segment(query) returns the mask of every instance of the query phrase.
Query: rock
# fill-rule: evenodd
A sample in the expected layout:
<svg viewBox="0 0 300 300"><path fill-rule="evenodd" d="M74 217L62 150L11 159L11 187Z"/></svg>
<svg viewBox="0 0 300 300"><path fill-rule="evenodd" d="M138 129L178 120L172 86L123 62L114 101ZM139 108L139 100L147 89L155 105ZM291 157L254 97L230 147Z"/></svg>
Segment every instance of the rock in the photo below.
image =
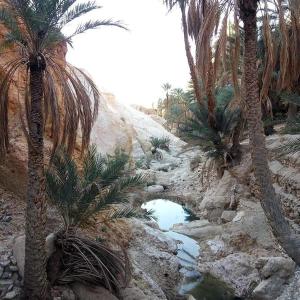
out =
<svg viewBox="0 0 300 300"><path fill-rule="evenodd" d="M21 291L19 288L14 288L14 289L6 294L3 299L5 300L14 299L18 296L20 295Z"/></svg>
<svg viewBox="0 0 300 300"><path fill-rule="evenodd" d="M278 300L289 300L300 299L300 269L298 266L297 269L293 278L288 285L286 285L282 293L277 299Z"/></svg>
<svg viewBox="0 0 300 300"><path fill-rule="evenodd" d="M12 278L12 273L10 272L4 272L2 275L2 279L8 279Z"/></svg>
<svg viewBox="0 0 300 300"><path fill-rule="evenodd" d="M281 294L283 287L284 281L282 278L276 277L274 278L272 277L265 280L261 281L257 287L253 290L252 297L253 300L271 300L275 299Z"/></svg>
<svg viewBox="0 0 300 300"><path fill-rule="evenodd" d="M9 223L12 219L12 217L10 216L4 216L1 221L4 222L5 222Z"/></svg>
<svg viewBox="0 0 300 300"><path fill-rule="evenodd" d="M214 253L212 254L217 254L221 252L225 249L225 245L223 241L221 240L209 240L206 242L207 244L210 248L210 250Z"/></svg>
<svg viewBox="0 0 300 300"><path fill-rule="evenodd" d="M153 186L148 186L146 190L147 190L148 193L157 193L162 192L164 191L164 187L161 185L151 185Z"/></svg>
<svg viewBox="0 0 300 300"><path fill-rule="evenodd" d="M55 247L55 243L56 235L53 233L49 234L46 238L46 247L47 257L49 257L54 253L56 249Z"/></svg>
<svg viewBox="0 0 300 300"><path fill-rule="evenodd" d="M11 255L10 260L12 265L16 265L17 263L16 259L12 256Z"/></svg>
<svg viewBox="0 0 300 300"><path fill-rule="evenodd" d="M102 287L90 287L83 285L79 283L73 283L71 287L77 297L78 300L101 300L99 299L108 300L118 300L118 298L109 292L109 291Z"/></svg>
<svg viewBox="0 0 300 300"><path fill-rule="evenodd" d="M15 237L13 248L13 254L16 260L19 272L19 273L23 279L24 275L24 271L25 257L25 235L23 235L16 238ZM54 243L55 239L55 235L54 234L50 234L46 239L46 249L47 257L49 258L54 251L55 249Z"/></svg>
<svg viewBox="0 0 300 300"><path fill-rule="evenodd" d="M201 240L208 239L212 237L214 237L222 233L222 226L218 225L215 225L211 223L207 220L198 220L185 224L175 224L171 229L171 230L194 238L201 241Z"/></svg>
<svg viewBox="0 0 300 300"><path fill-rule="evenodd" d="M8 266L9 266L10 262L9 260L4 260L0 261L0 266L4 268Z"/></svg>
<svg viewBox="0 0 300 300"><path fill-rule="evenodd" d="M295 263L292 259L283 257L267 257L265 258L260 258L256 264L257 268L261 267L260 272L261 276L266 279L272 276L276 275L281 278L286 279L293 275L296 267Z"/></svg>
<svg viewBox="0 0 300 300"><path fill-rule="evenodd" d="M204 273L208 273L217 278L223 281L230 287L235 291L235 295L242 298L246 297L252 291L253 287L257 285L260 281L260 276L258 271L255 266L256 257L240 252L231 254L221 259L209 262L203 262L199 263L200 271Z"/></svg>
<svg viewBox="0 0 300 300"><path fill-rule="evenodd" d="M120 295L123 300L152 300L151 297L145 295L142 290L136 287L129 287L122 290L121 289Z"/></svg>
<svg viewBox="0 0 300 300"><path fill-rule="evenodd" d="M20 289L19 288L15 288L15 289L9 292L5 295L3 299L6 300L13 299L17 297L20 293Z"/></svg>
<svg viewBox="0 0 300 300"><path fill-rule="evenodd" d="M138 220L131 220L132 238L128 252L133 266L133 277L137 283L137 287L143 286L143 291L145 295L151 299L174 299L181 276L179 272L180 262L175 254L177 251L177 243L171 238L161 231L147 226L142 222Z"/></svg>
<svg viewBox="0 0 300 300"><path fill-rule="evenodd" d="M18 272L18 267L13 265L13 266L11 265L10 267L9 265L9 270L12 272Z"/></svg>
<svg viewBox="0 0 300 300"><path fill-rule="evenodd" d="M231 202L234 191L234 187L236 184L236 179L231 176L229 172L226 171L220 181L215 184L215 186L207 191L200 205L200 210L206 213L204 214L207 219L211 221L215 221L220 218L225 208L229 206Z"/></svg>
<svg viewBox="0 0 300 300"><path fill-rule="evenodd" d="M76 296L73 291L74 290L69 289L65 289L62 293L62 295L61 299L64 300L76 300Z"/></svg>
<svg viewBox="0 0 300 300"><path fill-rule="evenodd" d="M236 215L236 212L234 211L227 210L223 211L223 212L221 216L221 219L223 223L227 223L232 221Z"/></svg>
<svg viewBox="0 0 300 300"><path fill-rule="evenodd" d="M0 287L4 286L8 287L14 283L12 279L0 279Z"/></svg>
<svg viewBox="0 0 300 300"><path fill-rule="evenodd" d="M19 268L19 273L22 277L23 279L24 275L24 271L25 257L25 235L21 236L20 236L15 239L13 247L13 254L17 262L18 270Z"/></svg>

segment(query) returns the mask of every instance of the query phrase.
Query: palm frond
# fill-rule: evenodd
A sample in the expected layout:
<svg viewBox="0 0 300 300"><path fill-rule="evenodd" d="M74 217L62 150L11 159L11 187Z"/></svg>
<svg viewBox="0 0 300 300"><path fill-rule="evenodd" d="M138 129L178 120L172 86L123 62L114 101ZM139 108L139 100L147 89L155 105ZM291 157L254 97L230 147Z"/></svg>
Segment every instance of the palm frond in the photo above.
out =
<svg viewBox="0 0 300 300"><path fill-rule="evenodd" d="M171 149L169 149L170 145L170 138L168 137L151 137L150 140L151 145L156 149L158 148L161 149L168 151Z"/></svg>
<svg viewBox="0 0 300 300"><path fill-rule="evenodd" d="M72 6L68 9L60 20L59 25L60 28L64 27L66 25L72 21L88 13L97 9L101 8L102 7L98 5L97 6L96 1L87 1L87 2L76 4L78 5Z"/></svg>
<svg viewBox="0 0 300 300"><path fill-rule="evenodd" d="M83 161L83 170L80 172L70 155L64 148L59 147L52 157L50 166L46 173L47 191L48 196L52 203L57 206L60 213L65 223L65 228L80 226L90 222L90 219L94 218L100 213L104 212L106 213L112 210L112 205L128 202L127 195L133 188L144 184L145 180L142 175L128 176L123 172L129 156L118 149L114 155L103 157L97 153L95 146L92 146L87 153ZM128 218L131 207L127 205L128 213Z"/></svg>
<svg viewBox="0 0 300 300"><path fill-rule="evenodd" d="M110 19L106 20L90 20L83 23L78 26L73 33L68 36L67 39L71 39L76 36L85 32L89 30L96 29L103 26L113 26L118 27L124 29L128 29L119 21L114 21Z"/></svg>
<svg viewBox="0 0 300 300"><path fill-rule="evenodd" d="M58 253L60 253L59 262L55 261L60 265L59 271L52 275L51 280L53 284L62 285L70 284L75 282L79 282L86 285L103 286L113 292L118 291L121 287L125 287L128 281L129 274L128 259L126 256L123 257L119 254L105 246L103 243L80 237L63 233L58 233L55 244ZM51 259L50 257L49 266L51 271Z"/></svg>
<svg viewBox="0 0 300 300"><path fill-rule="evenodd" d="M278 156L290 155L292 154L299 153L300 151L300 138L295 138L297 139L291 139L291 140L287 142L282 145L281 145L273 150Z"/></svg>

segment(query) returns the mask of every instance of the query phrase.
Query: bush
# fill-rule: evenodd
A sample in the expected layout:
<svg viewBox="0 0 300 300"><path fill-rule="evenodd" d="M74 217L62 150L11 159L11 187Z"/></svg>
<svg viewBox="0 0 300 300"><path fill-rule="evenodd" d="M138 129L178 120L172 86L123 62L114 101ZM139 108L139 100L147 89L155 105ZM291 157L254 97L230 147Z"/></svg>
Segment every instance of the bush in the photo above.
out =
<svg viewBox="0 0 300 300"><path fill-rule="evenodd" d="M168 137L160 137L162 138L155 137L151 137L150 140L151 145L156 149L159 149L157 148L167 151L171 150L169 149L170 143L170 138Z"/></svg>
<svg viewBox="0 0 300 300"><path fill-rule="evenodd" d="M101 239L95 240L79 236L76 229L81 226L94 225L99 214L103 217L106 223L121 218L142 217L150 220L153 212L133 208L127 204L127 194L131 189L144 184L144 179L141 175L131 176L125 172L129 157L122 150L117 150L114 155L102 156L96 152L96 146L92 146L84 158L82 170L78 168L75 162L63 148L59 148L54 155L49 168L46 173L46 179L47 193L50 200L58 209L64 222L64 229L57 233L55 244L57 250L50 258L48 262L48 276L52 284L69 284L73 282L80 282L86 284L101 285L112 291L116 291L127 283L130 272L128 259L125 251L121 254L108 248Z"/></svg>
<svg viewBox="0 0 300 300"><path fill-rule="evenodd" d="M214 165L216 166L219 176L222 176L223 172L226 167L226 163L227 159L230 159L230 143L231 137L240 117L240 110L231 110L223 103L222 105L218 105L215 110L215 126L211 127L208 120L208 110L206 105L198 106L200 105L194 105L191 109L193 117L186 122L185 127L181 130L191 138L198 141L201 148L206 154L207 158L212 164L205 162L204 167L210 169Z"/></svg>
<svg viewBox="0 0 300 300"><path fill-rule="evenodd" d="M80 172L74 160L69 156L65 150L61 148L55 153L50 166L46 173L47 193L50 200L58 209L63 219L66 228L78 227L86 225L100 213L106 214L107 218L111 220L118 218L126 218L135 216L140 217L148 217L140 214L139 211L126 205L127 199L127 194L131 189L144 184L146 180L140 175L130 176L126 173L125 168L129 158L127 154L120 150L116 150L115 154L104 157L97 153L96 147L91 147L84 158L82 171ZM117 205L117 209L112 209L112 205Z"/></svg>

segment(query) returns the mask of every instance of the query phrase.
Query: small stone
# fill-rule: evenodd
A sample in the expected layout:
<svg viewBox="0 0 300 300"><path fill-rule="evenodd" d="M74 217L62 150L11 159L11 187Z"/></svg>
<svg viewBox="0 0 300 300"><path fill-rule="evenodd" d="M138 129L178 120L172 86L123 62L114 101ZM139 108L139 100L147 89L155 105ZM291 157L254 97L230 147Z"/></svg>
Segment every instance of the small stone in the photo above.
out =
<svg viewBox="0 0 300 300"><path fill-rule="evenodd" d="M9 286L7 290L9 292L13 290L14 286L13 284Z"/></svg>
<svg viewBox="0 0 300 300"><path fill-rule="evenodd" d="M5 268L6 267L10 264L10 261L8 260L4 260L0 261L0 266Z"/></svg>
<svg viewBox="0 0 300 300"><path fill-rule="evenodd" d="M18 267L14 265L13 266L9 266L10 271L14 272L18 272Z"/></svg>
<svg viewBox="0 0 300 300"><path fill-rule="evenodd" d="M234 211L227 210L223 211L223 212L221 216L221 219L223 223L227 223L232 221L235 217L236 216L236 212Z"/></svg>
<svg viewBox="0 0 300 300"><path fill-rule="evenodd" d="M4 272L2 275L2 279L8 279L12 278L12 273L8 272Z"/></svg>
<svg viewBox="0 0 300 300"><path fill-rule="evenodd" d="M76 297L73 291L69 289L67 290L65 290L63 291L61 299L64 300L76 300Z"/></svg>
<svg viewBox="0 0 300 300"><path fill-rule="evenodd" d="M12 217L10 216L4 216L2 219L2 221L7 223L11 221L12 219Z"/></svg>
<svg viewBox="0 0 300 300"><path fill-rule="evenodd" d="M12 299L14 299L16 297L20 294L20 290L18 289L14 289L14 290L9 292L5 295L3 299L7 300Z"/></svg>
<svg viewBox="0 0 300 300"><path fill-rule="evenodd" d="M12 279L0 279L0 287L3 286L9 286L13 284L14 283Z"/></svg>
<svg viewBox="0 0 300 300"><path fill-rule="evenodd" d="M17 262L14 256L11 256L10 258L11 264L16 265L17 265Z"/></svg>

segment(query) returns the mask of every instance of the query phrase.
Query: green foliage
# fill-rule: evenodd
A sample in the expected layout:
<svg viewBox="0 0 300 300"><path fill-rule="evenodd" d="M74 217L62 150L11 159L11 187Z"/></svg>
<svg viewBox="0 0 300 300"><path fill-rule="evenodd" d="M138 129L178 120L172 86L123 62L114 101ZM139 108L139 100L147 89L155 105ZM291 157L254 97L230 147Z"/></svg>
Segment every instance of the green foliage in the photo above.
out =
<svg viewBox="0 0 300 300"><path fill-rule="evenodd" d="M116 150L114 155L103 156L97 153L95 145L89 148L89 150L84 158L82 171L80 172L75 162L63 148L59 148L54 155L49 168L46 173L47 192L51 202L57 206L62 216L66 228L86 225L94 217L99 213L105 214L107 220L112 220L125 217L127 218L135 216L149 218L139 213L139 211L123 205L128 201L126 195L131 189L140 185L144 184L144 179L141 175L129 176L126 172L125 168L129 158L127 154L120 150ZM117 205L117 208L112 209L112 205Z"/></svg>
<svg viewBox="0 0 300 300"><path fill-rule="evenodd" d="M213 158L223 158L229 151L228 145L230 141L230 138L237 123L240 117L240 110L232 110L228 109L226 105L217 105L215 112L215 127L211 127L208 120L208 111L207 106L203 105L201 107L198 105L191 110L195 118L190 119L183 130L191 137L195 139L199 140L199 144L202 150L206 152L208 157Z"/></svg>
<svg viewBox="0 0 300 300"><path fill-rule="evenodd" d="M291 155L296 153L300 153L300 138L294 138L274 149L274 151L278 156Z"/></svg>
<svg viewBox="0 0 300 300"><path fill-rule="evenodd" d="M299 116L292 120L288 120L285 127L283 128L281 132L284 134L299 134L300 132L300 118Z"/></svg>
<svg viewBox="0 0 300 300"><path fill-rule="evenodd" d="M151 137L150 140L151 145L156 149L159 149L157 148L167 151L171 150L169 149L170 143L170 138L168 137Z"/></svg>
<svg viewBox="0 0 300 300"><path fill-rule="evenodd" d="M69 35L65 35L61 32L67 25L71 24L95 10L101 7L94 1L60 0L12 0L0 5L0 24L5 27L4 36L0 44L0 50L7 48L14 53L13 59L4 62L0 67L1 74L0 87L0 156L7 152L9 144L8 131L8 106L10 99L7 94L11 85L15 80L19 71L25 75L24 98L20 103L20 111L25 111L24 128L30 128L31 121L29 115L30 82L31 70L38 70L43 73L44 79L41 87L35 87L44 91L43 100L45 118L52 129L51 133L54 149L60 144L67 145L70 152L74 149L78 128L82 131L82 150L88 148L92 124L95 120L98 112L99 91L93 81L81 70L62 60L61 56L55 50L65 43L72 44L72 38L89 30L105 26L114 26L124 28L120 22L107 19L83 20Z"/></svg>
<svg viewBox="0 0 300 300"><path fill-rule="evenodd" d="M294 104L298 106L300 106L300 95L298 93L294 93L284 92L280 94L281 100L290 104Z"/></svg>

